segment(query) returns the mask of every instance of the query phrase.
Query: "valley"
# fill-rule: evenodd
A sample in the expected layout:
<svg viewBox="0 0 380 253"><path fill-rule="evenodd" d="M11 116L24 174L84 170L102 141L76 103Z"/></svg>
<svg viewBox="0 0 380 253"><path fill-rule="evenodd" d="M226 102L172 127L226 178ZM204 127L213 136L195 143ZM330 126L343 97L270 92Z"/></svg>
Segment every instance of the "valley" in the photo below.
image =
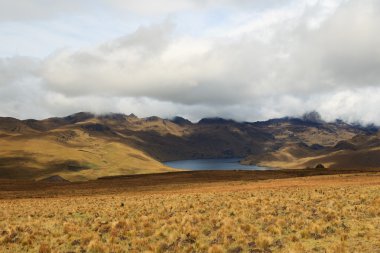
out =
<svg viewBox="0 0 380 253"><path fill-rule="evenodd" d="M313 168L320 163L327 168L346 169L379 168L380 139L376 128L348 124L341 121L330 123L320 121L308 115L303 118L286 118L269 120L264 122L239 122L218 118L207 118L194 123L180 117L165 119L157 117L139 118L134 115L113 114L99 115L88 113L78 113L62 118L52 118L41 120L20 120L12 118L0 118L0 178L9 179L40 179L56 175L71 181L84 181L109 176L169 172L177 170L164 165L163 162L177 160L243 157L241 163L243 164L282 169L296 169Z"/></svg>

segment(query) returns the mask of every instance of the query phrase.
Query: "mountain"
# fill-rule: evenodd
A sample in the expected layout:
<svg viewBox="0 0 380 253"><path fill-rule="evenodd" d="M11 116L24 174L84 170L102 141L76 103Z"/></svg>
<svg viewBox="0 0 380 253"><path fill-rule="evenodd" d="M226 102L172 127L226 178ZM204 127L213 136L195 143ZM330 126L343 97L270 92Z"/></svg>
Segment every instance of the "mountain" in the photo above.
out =
<svg viewBox="0 0 380 253"><path fill-rule="evenodd" d="M172 119L164 119L157 117L139 118L135 115L113 114L97 115L81 112L65 117L40 120L20 120L13 118L0 118L0 178L21 179L39 179L57 176L73 181L85 180L108 176L142 173L152 173L174 171L161 163L165 161L184 159L245 157L242 162L282 168L302 168L322 163L333 167L335 160L347 161L346 156L355 157L376 154L380 143L377 133L377 129L373 126L367 128L338 121L330 123L324 122L315 114L307 115L301 118L288 118L274 119L262 122L240 122L219 118L205 118L195 123L178 116ZM362 162L360 166L374 165L378 162L373 158L369 163ZM339 165L349 166L345 163L335 163ZM357 166L354 160L350 166Z"/></svg>
<svg viewBox="0 0 380 253"><path fill-rule="evenodd" d="M85 113L80 113L62 118L52 118L39 121L33 120L20 120L9 118L0 118L0 177L15 179L39 179L58 174L64 178L73 181L78 181L98 178L103 176L129 174L164 172L173 170L163 165L144 152L129 145L125 138L111 128L115 122L128 119L128 117L97 116Z"/></svg>
<svg viewBox="0 0 380 253"><path fill-rule="evenodd" d="M329 168L337 169L342 168L348 169L355 168L380 168L380 137L377 127L373 126L364 127L357 124L352 125L339 120L332 123L328 123L314 120L310 121L304 117L301 119L287 118L271 120L264 122L259 122L254 124L259 124L270 131L275 137L277 143L277 147L258 154L250 154L241 161L242 164L252 164L269 167L288 169L301 169L315 166L321 164Z"/></svg>

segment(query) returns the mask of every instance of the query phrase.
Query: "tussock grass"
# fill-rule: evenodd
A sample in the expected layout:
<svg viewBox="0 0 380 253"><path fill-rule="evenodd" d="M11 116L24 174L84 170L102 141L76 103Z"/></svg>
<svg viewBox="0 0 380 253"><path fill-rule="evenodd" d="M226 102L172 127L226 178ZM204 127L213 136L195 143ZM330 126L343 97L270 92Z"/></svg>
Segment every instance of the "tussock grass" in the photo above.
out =
<svg viewBox="0 0 380 253"><path fill-rule="evenodd" d="M273 180L256 187L257 183L218 184L214 187L200 187L191 191L174 190L158 192L149 191L136 194L126 193L81 197L69 197L65 196L53 198L0 200L0 252L95 252L203 252L207 253L270 252L376 252L380 246L380 184L340 184L338 178L335 183L326 185L312 179L302 179L303 185L285 185L288 180Z"/></svg>

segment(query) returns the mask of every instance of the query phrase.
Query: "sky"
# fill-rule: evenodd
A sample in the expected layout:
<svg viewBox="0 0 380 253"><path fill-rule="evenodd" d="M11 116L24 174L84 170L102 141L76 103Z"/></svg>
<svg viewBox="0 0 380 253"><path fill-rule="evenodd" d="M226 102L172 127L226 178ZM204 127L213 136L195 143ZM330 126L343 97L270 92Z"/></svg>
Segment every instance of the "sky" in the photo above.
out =
<svg viewBox="0 0 380 253"><path fill-rule="evenodd" d="M18 0L14 1L0 0L0 116L40 119L55 116L63 116L82 111L97 113L133 113L140 117L157 116L168 118L178 115L196 121L204 117L221 117L244 121L254 121L286 116L299 116L308 111L318 111L325 120L332 121L338 118L349 122L372 123L380 125L380 1L376 0L157 0L57 0Z"/></svg>

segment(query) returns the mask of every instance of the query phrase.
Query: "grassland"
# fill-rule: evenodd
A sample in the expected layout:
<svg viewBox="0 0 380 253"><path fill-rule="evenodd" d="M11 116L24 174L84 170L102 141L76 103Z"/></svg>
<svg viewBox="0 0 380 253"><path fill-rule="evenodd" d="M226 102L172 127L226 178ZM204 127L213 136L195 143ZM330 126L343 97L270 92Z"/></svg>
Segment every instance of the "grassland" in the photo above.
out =
<svg viewBox="0 0 380 253"><path fill-rule="evenodd" d="M24 136L9 136L0 138L0 174L2 178L25 179L39 179L51 176L57 174L71 181L81 181L94 179L105 176L162 172L175 171L156 160L155 160L142 151L122 143L117 142L106 138L98 138L78 129L61 129L42 134L31 134Z"/></svg>
<svg viewBox="0 0 380 253"><path fill-rule="evenodd" d="M157 174L155 183L146 183L145 176L140 176L58 186L52 184L48 190L43 190L47 195L34 194L29 187L0 190L0 252L201 252L235 252L380 252L380 172L361 174L320 176L299 178L273 179L259 181L234 179L237 181L208 179L210 182L187 180L189 173L180 174L183 180L170 183ZM123 181L134 185L133 189L121 186Z"/></svg>

